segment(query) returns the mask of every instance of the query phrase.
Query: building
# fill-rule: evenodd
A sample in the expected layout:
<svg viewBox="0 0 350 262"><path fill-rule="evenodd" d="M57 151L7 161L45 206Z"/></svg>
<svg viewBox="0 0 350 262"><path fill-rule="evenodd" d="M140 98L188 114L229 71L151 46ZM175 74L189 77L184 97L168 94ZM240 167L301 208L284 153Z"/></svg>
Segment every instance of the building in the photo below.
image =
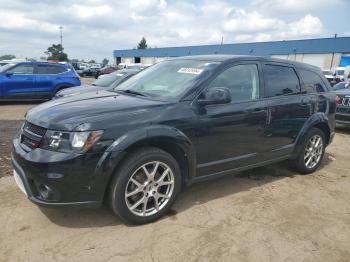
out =
<svg viewBox="0 0 350 262"><path fill-rule="evenodd" d="M124 50L114 50L113 53L115 64L124 63L138 63L151 64L173 57L193 55L218 54L254 55L294 60L311 64L319 67L322 69L330 69L338 66L342 56L350 55L350 37L339 37L335 38L327 38L284 41L259 42L253 43L240 43L234 44L212 45L192 46L174 47Z"/></svg>

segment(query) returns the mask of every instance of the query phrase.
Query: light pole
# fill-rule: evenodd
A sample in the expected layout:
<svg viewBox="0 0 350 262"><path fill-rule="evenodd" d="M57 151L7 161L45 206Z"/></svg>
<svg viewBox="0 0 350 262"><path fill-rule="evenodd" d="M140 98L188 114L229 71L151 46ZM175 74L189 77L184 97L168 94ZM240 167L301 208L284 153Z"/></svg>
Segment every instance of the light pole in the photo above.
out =
<svg viewBox="0 0 350 262"><path fill-rule="evenodd" d="M63 26L59 26L60 34L60 43L62 47L63 45L63 33L62 35Z"/></svg>

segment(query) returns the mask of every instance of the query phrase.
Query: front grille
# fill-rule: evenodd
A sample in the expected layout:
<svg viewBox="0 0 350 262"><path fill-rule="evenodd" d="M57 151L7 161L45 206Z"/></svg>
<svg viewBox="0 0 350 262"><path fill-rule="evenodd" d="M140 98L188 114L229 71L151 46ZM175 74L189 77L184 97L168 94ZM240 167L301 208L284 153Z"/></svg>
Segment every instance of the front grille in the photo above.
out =
<svg viewBox="0 0 350 262"><path fill-rule="evenodd" d="M46 130L45 128L35 125L26 121L23 127L21 137L21 143L27 147L31 149L33 149L39 147L42 139L45 134Z"/></svg>
<svg viewBox="0 0 350 262"><path fill-rule="evenodd" d="M337 113L350 114L350 108L338 107L337 108Z"/></svg>

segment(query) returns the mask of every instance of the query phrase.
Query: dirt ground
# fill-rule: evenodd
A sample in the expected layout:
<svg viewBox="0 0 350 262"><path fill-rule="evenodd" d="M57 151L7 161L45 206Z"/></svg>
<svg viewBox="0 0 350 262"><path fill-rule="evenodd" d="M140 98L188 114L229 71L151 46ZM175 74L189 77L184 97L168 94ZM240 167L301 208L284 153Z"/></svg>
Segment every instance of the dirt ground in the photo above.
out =
<svg viewBox="0 0 350 262"><path fill-rule="evenodd" d="M154 223L141 226L129 226L124 224L106 208L96 209L50 209L40 208L29 202L16 185L11 174L9 159L10 155L10 139L18 129L25 110L33 105L16 104L0 106L0 261L201 261L350 261L350 153L348 149L350 142L350 130L339 128L333 144L327 148L327 154L322 167L313 175L303 176L290 171L285 163L252 170L235 176L227 176L220 179L195 185L185 190L179 197L171 212L164 218Z"/></svg>

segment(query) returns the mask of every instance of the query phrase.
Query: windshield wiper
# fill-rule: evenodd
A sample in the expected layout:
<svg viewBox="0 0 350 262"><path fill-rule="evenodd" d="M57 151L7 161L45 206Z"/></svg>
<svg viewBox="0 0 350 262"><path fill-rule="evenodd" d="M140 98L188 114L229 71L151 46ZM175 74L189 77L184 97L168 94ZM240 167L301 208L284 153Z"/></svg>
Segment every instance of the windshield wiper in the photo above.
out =
<svg viewBox="0 0 350 262"><path fill-rule="evenodd" d="M146 95L137 91L129 89L125 89L127 90L117 90L117 92L121 92L124 93L137 95L142 96L146 96Z"/></svg>

